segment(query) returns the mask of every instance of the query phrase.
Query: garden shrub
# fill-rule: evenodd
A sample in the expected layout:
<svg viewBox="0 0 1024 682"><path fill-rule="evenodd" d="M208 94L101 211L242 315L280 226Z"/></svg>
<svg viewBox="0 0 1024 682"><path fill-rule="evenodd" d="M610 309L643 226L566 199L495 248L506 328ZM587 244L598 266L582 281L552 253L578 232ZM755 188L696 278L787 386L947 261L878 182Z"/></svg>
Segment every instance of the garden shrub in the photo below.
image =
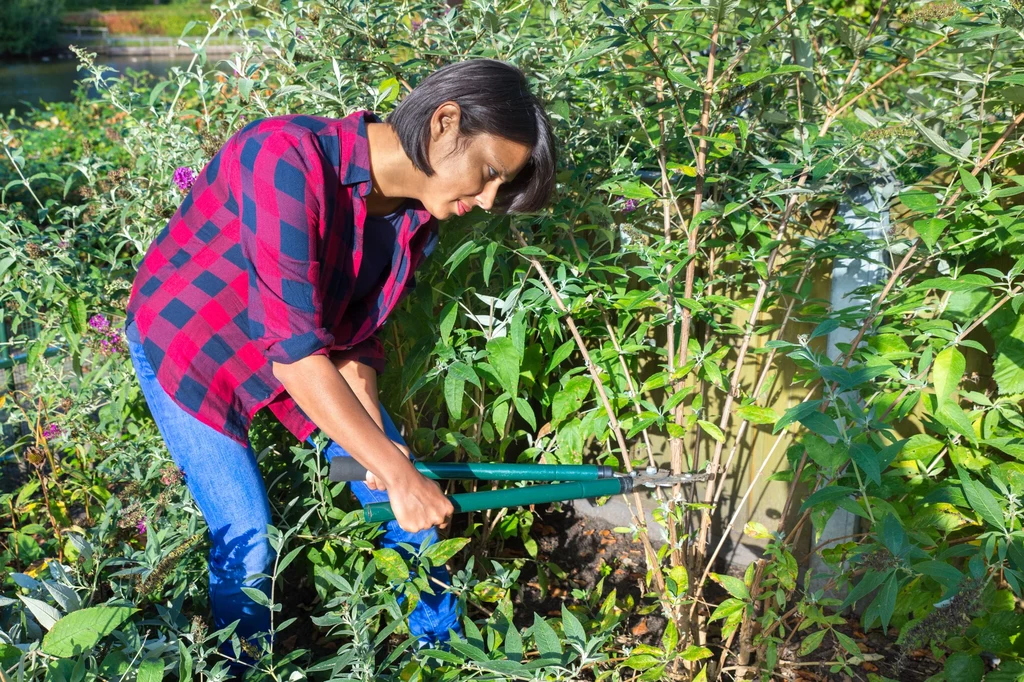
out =
<svg viewBox="0 0 1024 682"><path fill-rule="evenodd" d="M903 654L929 648L947 680L1015 680L1024 675L1021 628L1024 348L1021 235L1024 230L1024 7L1016 0L890 5L774 1L477 3L253 3L262 15L254 31L248 2L215 3L213 22L189 29L196 60L151 87L111 80L102 90L117 144L76 158L33 158L49 139L43 128L3 126L9 181L0 215L0 296L18 324L40 322L40 338L27 342L31 390L7 397L10 417L30 427L15 449L32 478L1 499L11 516L0 564L9 570L0 607L0 663L38 677L46 669L106 678L133 668L158 680L168 665L183 679L224 668L213 649L231 632L205 633L202 553L193 551L204 529L147 414L116 328L138 259L182 199L175 179L199 170L231 134L258 117L300 112L339 117L365 107L385 116L422 77L447 62L487 56L516 63L548 106L561 146L557 196L550 210L531 216L470 215L445 221L437 250L386 331L390 369L381 379L381 398L408 429L411 448L428 459L606 464L630 470L661 461L674 470L711 473L709 483L660 493L656 518L671 540L655 552L633 495L631 535L647 549L648 571L639 601L602 590L573 595L557 619L514 612L519 574L537 554L532 510L515 509L473 516L465 533L423 553L423 566L451 560L454 589L467 610L467 636L448 651L411 653L411 640L389 644L427 575L403 585L409 568L396 552L377 550L314 448L292 442L269 420L253 431L280 522L268 530L279 555L275 578L296 560L313 572L322 603L312 620L337 638L337 654L309 663L302 648L261 661L268 679L330 678L387 679L768 679L801 658L823 654L834 672L850 674L868 661L837 612L856 605L861 627L889 629ZM775 529L753 520L743 530L766 549L741 577L727 575L717 561L747 499L768 477L790 491ZM868 306L834 307L813 288L839 259L861 259L882 252L883 280L862 290ZM898 186L886 209L892 226L874 240L845 222L840 207L853 187L879 182ZM810 533L841 508L860 519L860 531L818 553L833 571L818 585L805 560L821 539ZM228 77L206 69L205 40L227 30L245 37ZM641 641L622 624L636 612L661 614L668 624L656 637ZM518 538L530 558L483 561L502 542ZM834 360L824 350L831 331L856 332ZM774 443L767 459L752 461L749 430ZM107 124L87 115L75 122L85 141ZM892 660L874 678L901 679L901 660ZM795 404L775 404L782 387L802 390ZM94 78L103 61L80 54ZM61 348L60 361L42 356L49 345ZM413 597L399 607L396 588Z"/></svg>

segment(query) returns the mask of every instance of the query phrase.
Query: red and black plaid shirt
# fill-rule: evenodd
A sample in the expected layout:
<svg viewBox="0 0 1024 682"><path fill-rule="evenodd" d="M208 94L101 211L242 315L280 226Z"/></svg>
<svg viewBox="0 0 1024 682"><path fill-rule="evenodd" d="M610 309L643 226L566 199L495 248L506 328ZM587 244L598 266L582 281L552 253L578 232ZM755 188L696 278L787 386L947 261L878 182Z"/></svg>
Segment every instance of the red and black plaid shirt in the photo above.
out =
<svg viewBox="0 0 1024 682"><path fill-rule="evenodd" d="M437 221L417 200L409 203L399 229L387 279L359 301L350 300L362 258L365 199L371 190L366 123L381 121L371 111L358 111L342 119L297 115L273 117L252 122L232 137L205 167L173 217L148 248L135 279L127 308L126 328L134 319L145 354L165 392L190 415L245 445L253 414L266 405L301 442L317 428L273 375L270 362L290 363L309 355L341 353L383 371L384 349L375 333L402 296L414 285L413 273L437 240Z"/></svg>

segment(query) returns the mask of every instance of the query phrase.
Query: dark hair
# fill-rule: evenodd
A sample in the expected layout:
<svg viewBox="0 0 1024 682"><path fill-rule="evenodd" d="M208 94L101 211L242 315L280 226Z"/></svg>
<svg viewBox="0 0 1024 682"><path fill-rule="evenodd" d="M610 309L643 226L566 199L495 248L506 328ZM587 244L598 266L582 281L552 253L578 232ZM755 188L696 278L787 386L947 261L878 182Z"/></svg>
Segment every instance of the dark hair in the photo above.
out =
<svg viewBox="0 0 1024 682"><path fill-rule="evenodd" d="M527 163L511 182L501 184L491 210L496 213L529 213L541 210L548 204L554 189L557 156L550 122L539 99L530 92L523 72L513 65L497 60L480 58L446 65L428 76L411 91L385 120L392 127L415 167L429 177L434 175L427 153L430 136L430 119L439 106L448 101L455 101L461 109L458 150L463 149L475 135L487 133L529 146L531 150Z"/></svg>

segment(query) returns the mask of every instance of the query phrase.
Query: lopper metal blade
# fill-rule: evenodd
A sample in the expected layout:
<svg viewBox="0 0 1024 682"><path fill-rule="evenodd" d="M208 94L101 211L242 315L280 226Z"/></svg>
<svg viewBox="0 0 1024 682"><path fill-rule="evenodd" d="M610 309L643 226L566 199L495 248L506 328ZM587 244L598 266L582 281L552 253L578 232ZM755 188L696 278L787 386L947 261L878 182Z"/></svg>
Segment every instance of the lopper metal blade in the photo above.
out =
<svg viewBox="0 0 1024 682"><path fill-rule="evenodd" d="M665 487L671 487L677 484L689 484L701 481L706 481L709 477L708 472L688 472L678 475L674 475L669 471L652 467L647 467L643 470L635 470L628 474L616 474L621 477L629 477L633 479L633 487L643 486L648 488Z"/></svg>

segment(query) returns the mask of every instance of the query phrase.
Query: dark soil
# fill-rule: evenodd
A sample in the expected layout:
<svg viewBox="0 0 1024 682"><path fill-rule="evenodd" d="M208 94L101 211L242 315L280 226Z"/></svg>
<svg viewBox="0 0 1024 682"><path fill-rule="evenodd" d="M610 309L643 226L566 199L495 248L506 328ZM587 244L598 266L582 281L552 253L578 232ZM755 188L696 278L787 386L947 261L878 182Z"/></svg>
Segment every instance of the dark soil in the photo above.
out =
<svg viewBox="0 0 1024 682"><path fill-rule="evenodd" d="M902 682L922 682L942 670L943 666L926 650L909 651L900 664L900 649L894 645L898 632L892 628L888 634L876 629L864 633L855 619L837 627L838 630L854 639L865 660L857 665L851 666L853 677L841 671L830 673L831 662L841 660L845 651L834 637L827 635L818 650L801 659L798 655L803 633L794 638L792 645L785 651L780 651L780 659L798 661L799 665L786 665L780 666L787 679L805 682L848 682L852 680L866 680L869 672Z"/></svg>

